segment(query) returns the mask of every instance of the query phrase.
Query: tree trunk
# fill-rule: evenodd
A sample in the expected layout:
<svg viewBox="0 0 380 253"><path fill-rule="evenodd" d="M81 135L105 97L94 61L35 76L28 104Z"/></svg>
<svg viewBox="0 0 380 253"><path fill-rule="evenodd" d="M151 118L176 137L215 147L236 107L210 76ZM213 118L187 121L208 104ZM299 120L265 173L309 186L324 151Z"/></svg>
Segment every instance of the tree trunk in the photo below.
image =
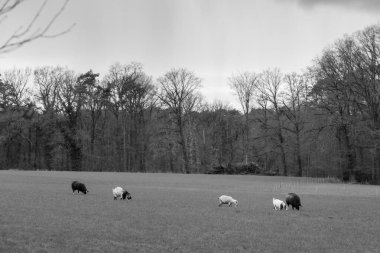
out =
<svg viewBox="0 0 380 253"><path fill-rule="evenodd" d="M278 113L277 111L276 114L277 112L278 136L280 144L281 159L283 167L283 175L286 176L287 176L288 173L287 168L286 159L286 155L284 147L284 139L282 131L282 128L280 120Z"/></svg>
<svg viewBox="0 0 380 253"><path fill-rule="evenodd" d="M123 166L122 171L126 171L127 165L126 143L127 142L126 137L126 121L124 116L123 125Z"/></svg>
<svg viewBox="0 0 380 253"><path fill-rule="evenodd" d="M32 155L32 126L29 126L28 131L28 137L29 141L28 142L27 161L29 169L31 168L29 167L32 167L31 159Z"/></svg>
<svg viewBox="0 0 380 253"><path fill-rule="evenodd" d="M301 171L303 170L302 167L301 150L300 135L300 133L298 125L296 125L296 148L297 162L298 168L297 175L300 177L302 177L303 172Z"/></svg>
<svg viewBox="0 0 380 253"><path fill-rule="evenodd" d="M287 176L288 172L287 170L286 157L284 146L284 140L281 129L279 132L280 147L281 155L281 159L283 166L283 175L286 176Z"/></svg>
<svg viewBox="0 0 380 253"><path fill-rule="evenodd" d="M191 173L190 172L190 167L188 155L186 141L184 130L184 128L182 118L179 118L178 121L179 130L180 134L180 138L181 138L180 142L182 149L184 164L184 172L187 174Z"/></svg>
<svg viewBox="0 0 380 253"><path fill-rule="evenodd" d="M83 156L81 147L80 147L76 144L72 143L72 144L70 147L70 157L72 169L74 171L81 171L82 169L82 160Z"/></svg>
<svg viewBox="0 0 380 253"><path fill-rule="evenodd" d="M91 159L91 165L93 165L94 149L95 137L95 133L96 125L95 120L92 116L91 131L90 147Z"/></svg>
<svg viewBox="0 0 380 253"><path fill-rule="evenodd" d="M35 170L40 169L39 157L39 144L40 132L40 128L37 124L35 131L35 142L34 147L35 145L34 153L34 157L33 166Z"/></svg>
<svg viewBox="0 0 380 253"><path fill-rule="evenodd" d="M248 116L249 110L249 103L245 106L247 106L246 110L247 109L245 117L245 133L246 131L245 138L244 149L245 161L246 166L248 163L248 149L249 133L249 129L248 120L249 114Z"/></svg>
<svg viewBox="0 0 380 253"><path fill-rule="evenodd" d="M354 177L354 171L356 164L356 160L350 141L348 132L347 125L343 125L338 128L338 135L339 141L341 148L342 155L344 159L344 163L342 177L343 181L348 181L352 178Z"/></svg>

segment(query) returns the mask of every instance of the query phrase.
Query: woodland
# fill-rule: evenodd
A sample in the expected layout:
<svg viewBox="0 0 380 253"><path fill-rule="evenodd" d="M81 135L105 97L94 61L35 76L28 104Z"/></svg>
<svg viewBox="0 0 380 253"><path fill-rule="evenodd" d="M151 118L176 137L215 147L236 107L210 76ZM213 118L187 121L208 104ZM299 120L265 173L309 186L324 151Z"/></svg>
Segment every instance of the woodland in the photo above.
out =
<svg viewBox="0 0 380 253"><path fill-rule="evenodd" d="M150 172L250 174L319 177L332 177L344 181L379 184L380 169L380 25L374 25L352 34L346 35L325 48L301 73L283 73L279 68L270 68L260 72L248 70L230 76L223 85L227 85L240 103L240 108L233 108L222 100L207 104L199 89L208 84L193 71L179 67L171 69L157 78L146 73L141 63L114 63L106 73L98 73L90 69L87 73L78 73L68 67L54 66L44 66L36 68L17 68L0 71L0 169L78 171Z"/></svg>

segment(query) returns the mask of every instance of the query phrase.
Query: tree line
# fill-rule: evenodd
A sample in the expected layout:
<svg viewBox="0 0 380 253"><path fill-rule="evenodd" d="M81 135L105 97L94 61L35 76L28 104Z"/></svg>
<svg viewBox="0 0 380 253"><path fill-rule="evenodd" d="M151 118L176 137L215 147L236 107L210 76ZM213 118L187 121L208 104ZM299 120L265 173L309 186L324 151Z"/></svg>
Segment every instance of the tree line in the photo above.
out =
<svg viewBox="0 0 380 253"><path fill-rule="evenodd" d="M340 39L323 51L303 73L284 73L278 68L267 69L261 72L244 72L232 75L227 82L241 104L240 111L221 101L206 103L199 91L203 80L193 72L183 68L175 68L155 79L145 72L141 63L113 64L102 78L91 70L85 73L77 73L69 68L48 66L31 69L14 69L1 72L0 81L0 169L103 171L205 173L218 166L227 167L233 172L239 166L256 165L259 174L280 175L334 177L347 181L379 183L380 173L380 25L374 25Z"/></svg>

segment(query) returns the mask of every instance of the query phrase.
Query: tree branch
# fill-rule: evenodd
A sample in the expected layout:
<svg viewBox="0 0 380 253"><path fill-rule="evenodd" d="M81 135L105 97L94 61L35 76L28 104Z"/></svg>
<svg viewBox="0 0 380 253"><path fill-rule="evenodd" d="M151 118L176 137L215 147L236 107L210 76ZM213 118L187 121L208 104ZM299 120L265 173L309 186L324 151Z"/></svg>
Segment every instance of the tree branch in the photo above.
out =
<svg viewBox="0 0 380 253"><path fill-rule="evenodd" d="M0 47L0 55L17 49L23 45L30 42L40 38L54 38L65 34L74 29L75 23L66 29L60 32L53 34L48 34L52 26L63 12L67 5L70 0L66 0L61 7L43 28L35 28L35 24L40 17L46 7L48 0L45 0L40 7L29 23L25 28L21 26L15 30L15 31ZM2 4L0 8L0 16L10 12L20 5L25 0L16 0L14 3L10 4L10 0L8 0ZM8 17L5 16L0 19L0 23Z"/></svg>

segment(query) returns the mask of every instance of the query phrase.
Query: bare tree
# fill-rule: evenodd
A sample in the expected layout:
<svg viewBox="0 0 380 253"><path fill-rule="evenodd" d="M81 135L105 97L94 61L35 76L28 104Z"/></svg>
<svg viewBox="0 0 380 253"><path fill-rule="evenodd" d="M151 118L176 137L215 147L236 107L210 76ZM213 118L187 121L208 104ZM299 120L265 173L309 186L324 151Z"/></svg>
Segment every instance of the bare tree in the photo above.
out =
<svg viewBox="0 0 380 253"><path fill-rule="evenodd" d="M57 126L56 122L57 118L56 112L59 110L58 92L60 87L64 81L64 69L61 67L41 67L34 70L34 83L37 88L36 100L38 104L42 105L42 114L35 126L36 128L35 147L42 145L42 149L45 163L48 170L54 169L54 163L55 153L61 154L63 152L57 152L57 149L60 148L55 137ZM34 165L40 164L40 153L38 147L35 150L35 160Z"/></svg>
<svg viewBox="0 0 380 253"><path fill-rule="evenodd" d="M105 77L104 80L110 88L110 95L109 100L108 107L111 111L115 117L116 121L115 134L122 133L122 136L118 136L115 140L116 144L116 149L118 165L118 170L124 170L128 169L127 148L127 117L127 91L129 86L135 82L139 78L139 74L142 70L142 65L135 63L125 65L118 63L111 65L108 73Z"/></svg>
<svg viewBox="0 0 380 253"><path fill-rule="evenodd" d="M5 83L5 87L8 87L8 105L13 107L13 109L20 109L25 106L31 102L30 98L30 91L28 87L28 83L30 78L31 72L31 68L21 69L15 69L17 68L4 72L3 77L3 82Z"/></svg>
<svg viewBox="0 0 380 253"><path fill-rule="evenodd" d="M24 69L15 69L5 71L3 77L0 81L0 112L4 112L4 114L0 114L0 127L6 131L0 131L0 139L4 138L7 152L6 158L12 163L18 161L18 166L22 166L20 162L23 156L23 164L30 167L31 163L32 142L31 141L31 127L32 123L30 120L34 113L34 104L30 97L30 91L28 84L30 79L31 69L28 68ZM22 145L24 142L27 146L27 154L21 154L22 150ZM16 149L12 151L12 146Z"/></svg>
<svg viewBox="0 0 380 253"><path fill-rule="evenodd" d="M256 143L261 144L261 148L262 152L258 155L260 156L264 156L264 166L265 170L268 170L269 159L269 155L272 151L271 147L270 146L271 143L269 139L269 132L268 107L269 101L268 103L268 98L262 94L258 92L257 91L256 97L256 101L262 113L259 117L256 117L255 121L259 122L260 126L263 131L263 136L258 136L257 140L256 138Z"/></svg>
<svg viewBox="0 0 380 253"><path fill-rule="evenodd" d="M248 161L249 125L249 112L251 108L251 103L259 80L259 76L255 73L245 72L244 73L237 75L232 76L229 80L230 87L235 91L241 104L245 117L245 137L244 150L245 162L247 165Z"/></svg>
<svg viewBox="0 0 380 253"><path fill-rule="evenodd" d="M352 84L352 74L345 68L343 63L336 48L332 47L324 52L322 56L318 59L317 64L314 70L314 74L316 82L313 88L312 92L315 98L313 104L322 109L329 114L328 120L330 121L326 129L330 128L334 132L338 142L339 165L342 169L342 179L347 181L354 177L354 172L357 165L356 161L354 124L357 111L357 103L355 103L355 90Z"/></svg>
<svg viewBox="0 0 380 253"><path fill-rule="evenodd" d="M363 167L372 167L370 180L374 182L379 179L380 149L378 145L379 141L380 115L379 90L380 64L379 60L380 50L380 43L379 39L380 29L378 25L368 27L352 36L348 36L338 41L322 54L318 60L314 70L316 82L312 91L315 97L313 102L320 108L329 113L331 122L328 126L335 131L338 143L339 161L343 180L350 180L356 178L360 181L363 175L367 173ZM371 155L366 159L362 156L363 150L368 150ZM369 164L368 160L373 160Z"/></svg>
<svg viewBox="0 0 380 253"><path fill-rule="evenodd" d="M39 102L41 102L43 109L43 113L52 113L57 110L58 97L58 91L59 87L63 82L64 75L61 67L43 67L35 69L34 74L34 82L37 86L38 91L36 95Z"/></svg>
<svg viewBox="0 0 380 253"><path fill-rule="evenodd" d="M169 108L174 116L176 126L177 126L180 137L179 145L181 145L186 173L190 173L190 163L185 134L185 117L187 112L191 111L196 104L198 97L194 95L201 86L201 79L197 77L194 73L183 68L173 69L157 80L160 85L158 94L157 94L163 106Z"/></svg>
<svg viewBox="0 0 380 253"><path fill-rule="evenodd" d="M42 20L41 16L46 12L46 8L49 1L48 0L44 0L32 18L28 23L20 25L19 27L15 27L12 33L8 35L2 34L3 38L1 38L0 47L0 55L14 50L20 47L25 44L41 38L52 38L57 37L66 33L70 31L75 25L74 24L62 31L54 33L50 33L53 25L65 9L69 1L70 0L65 0L60 7L54 14L42 27L37 25L38 21ZM10 26L12 24L7 24L7 19L14 13L25 6L26 0L0 0L0 25L6 26Z"/></svg>
<svg viewBox="0 0 380 253"><path fill-rule="evenodd" d="M119 169L137 169L137 167L145 169L146 163L145 158L148 147L148 140L147 138L145 116L147 112L146 109L151 107L155 99L153 95L155 91L153 86L151 77L145 74L142 64L136 63L125 65L117 63L110 67L110 69L104 80L110 90L109 102L108 107L113 113L117 121L116 132L122 132L124 137L115 139L119 155ZM123 158L123 166L122 163L121 158Z"/></svg>
<svg viewBox="0 0 380 253"><path fill-rule="evenodd" d="M278 145L280 150L281 160L283 167L283 173L286 177L287 173L287 168L285 148L285 140L283 132L283 124L281 119L282 111L280 110L281 92L281 87L283 78L282 74L278 68L270 69L266 70L262 73L260 81L258 87L258 89L261 94L263 99L268 101L271 105L273 109L274 117L276 124L275 130L278 141Z"/></svg>
<svg viewBox="0 0 380 253"><path fill-rule="evenodd" d="M78 78L81 82L86 90L85 95L85 102L83 107L89 111L91 120L90 129L90 148L91 160L94 156L94 147L96 135L95 134L96 127L102 111L103 106L106 100L107 94L104 90L99 84L98 78L99 74L95 73L91 70L86 73L82 75ZM96 167L93 165L92 163L92 167Z"/></svg>
<svg viewBox="0 0 380 253"><path fill-rule="evenodd" d="M206 107L207 117L204 118L205 130L209 137L210 147L207 149L211 151L207 159L213 158L210 164L220 166L226 165L227 166L235 162L236 151L240 144L236 142L240 139L241 130L244 126L244 122L241 119L241 113L233 109L227 104L220 101L215 101L214 103Z"/></svg>
<svg viewBox="0 0 380 253"><path fill-rule="evenodd" d="M304 98L306 97L305 91L307 91L306 86L306 80L305 76L295 73L285 75L284 81L287 86L287 89L285 95L286 102L283 103L284 107L284 113L287 118L292 125L289 127L284 127L284 129L288 131L295 136L295 151L298 169L296 174L301 177L302 175L301 142L300 137L305 124L304 119L302 115L305 109L303 107Z"/></svg>
<svg viewBox="0 0 380 253"><path fill-rule="evenodd" d="M83 155L82 138L78 132L79 128L82 107L85 101L83 99L84 87L77 76L74 71L72 71L67 69L63 71L63 79L60 85L58 93L59 109L59 113L63 116L58 125L61 132L64 138L66 146L68 147L72 170L76 171L80 171L82 168L82 161Z"/></svg>
<svg viewBox="0 0 380 253"><path fill-rule="evenodd" d="M379 181L380 177L380 98L380 25L377 25L368 27L356 35L358 39L361 53L359 55L356 59L356 66L358 66L358 71L355 73L359 74L361 81L355 82L359 92L362 96L368 106L367 110L371 119L371 123L369 124L371 139L373 140L373 144L371 148L374 155L372 169L372 181Z"/></svg>

